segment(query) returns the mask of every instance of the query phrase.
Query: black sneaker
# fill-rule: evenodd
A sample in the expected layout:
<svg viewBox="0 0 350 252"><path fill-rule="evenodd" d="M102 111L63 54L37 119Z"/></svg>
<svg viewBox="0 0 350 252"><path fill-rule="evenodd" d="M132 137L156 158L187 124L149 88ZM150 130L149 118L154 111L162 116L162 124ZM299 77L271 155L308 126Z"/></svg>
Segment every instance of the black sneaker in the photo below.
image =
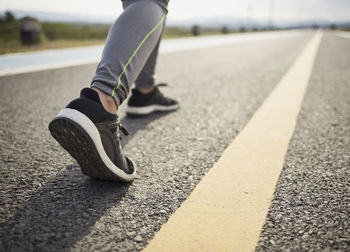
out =
<svg viewBox="0 0 350 252"><path fill-rule="evenodd" d="M180 107L177 101L173 99L165 97L159 90L157 86L164 86L167 84L158 84L152 92L148 94L143 94L136 89L132 89L132 94L129 100L127 105L126 112L129 115L138 116L142 115L146 115L156 111L174 111Z"/></svg>
<svg viewBox="0 0 350 252"><path fill-rule="evenodd" d="M80 98L73 100L65 109L61 110L55 118L50 122L49 127L51 134L60 144L79 164L83 173L90 177L111 180L123 181L127 182L132 181L135 176L136 170L132 161L123 154L120 140L119 129L125 134L128 132L121 126L117 116L109 113L104 109L96 91L89 88L84 88L81 92Z"/></svg>

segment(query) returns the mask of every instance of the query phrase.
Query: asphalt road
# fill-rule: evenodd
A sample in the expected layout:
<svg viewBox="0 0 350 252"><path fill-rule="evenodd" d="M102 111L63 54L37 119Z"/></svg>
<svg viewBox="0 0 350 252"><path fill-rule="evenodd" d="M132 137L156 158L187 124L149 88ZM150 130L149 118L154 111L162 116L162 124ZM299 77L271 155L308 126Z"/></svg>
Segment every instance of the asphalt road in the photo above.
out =
<svg viewBox="0 0 350 252"><path fill-rule="evenodd" d="M284 167L276 191L275 195L257 251L350 251L350 70L350 39L326 35L322 41L302 109L299 115L298 122L293 138L290 144Z"/></svg>
<svg viewBox="0 0 350 252"><path fill-rule="evenodd" d="M157 114L143 118L127 118L121 108L120 118L132 135L123 139L126 153L135 160L138 167L138 174L133 184L125 184L93 180L82 175L77 164L49 135L47 125L59 110L79 94L79 90L89 84L97 64L0 77L0 184L0 251L130 251L141 250L185 199L204 175L221 155L224 149L244 126L281 78L312 36L313 32L307 32L293 37L272 39L161 55L158 64L158 80L167 82L171 85L162 91L181 101L181 109L174 113ZM300 115L298 123L257 250L262 251L346 251L350 250L350 80L350 40L326 33L321 44L315 67Z"/></svg>

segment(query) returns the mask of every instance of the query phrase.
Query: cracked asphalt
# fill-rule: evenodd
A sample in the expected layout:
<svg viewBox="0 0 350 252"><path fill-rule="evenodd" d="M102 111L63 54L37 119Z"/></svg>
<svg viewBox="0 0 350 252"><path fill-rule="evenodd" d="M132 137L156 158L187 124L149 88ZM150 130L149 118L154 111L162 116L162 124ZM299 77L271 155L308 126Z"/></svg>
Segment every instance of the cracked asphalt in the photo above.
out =
<svg viewBox="0 0 350 252"><path fill-rule="evenodd" d="M47 126L56 113L79 94L80 89L88 85L96 68L95 64L0 77L0 251L138 251L145 247L154 235L186 198L252 116L284 74L314 33L310 31L291 37L257 41L160 55L158 63L158 82L167 82L171 86L162 89L164 93L179 100L182 108L176 112L156 114L141 118L126 118L122 106L119 116L131 135L123 138L124 150L138 165L138 175L133 183L126 184L89 179L81 173L78 165L50 136ZM310 83L286 160L257 250L266 251L350 251L350 179L349 175L350 161L350 82L350 40L336 36L331 33L326 33L321 44Z"/></svg>

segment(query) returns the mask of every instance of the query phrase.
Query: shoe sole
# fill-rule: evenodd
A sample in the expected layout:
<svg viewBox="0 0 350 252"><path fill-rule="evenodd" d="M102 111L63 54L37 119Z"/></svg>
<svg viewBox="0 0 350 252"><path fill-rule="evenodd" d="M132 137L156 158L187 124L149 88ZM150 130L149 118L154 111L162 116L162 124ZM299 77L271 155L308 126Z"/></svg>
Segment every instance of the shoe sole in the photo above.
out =
<svg viewBox="0 0 350 252"><path fill-rule="evenodd" d="M176 110L180 107L179 104L174 104L176 105L166 106L158 105L154 105L139 107L131 106L127 106L126 111L127 114L134 115L146 115L156 111L161 112L167 112Z"/></svg>
<svg viewBox="0 0 350 252"><path fill-rule="evenodd" d="M59 112L59 114L50 122L49 127L50 133L65 150L77 161L80 166L82 173L90 177L108 180L112 180L125 182L129 182L134 179L136 172L135 166L132 174L128 174L114 164L109 158L104 150L98 129L90 119L79 111L73 109L65 108Z"/></svg>

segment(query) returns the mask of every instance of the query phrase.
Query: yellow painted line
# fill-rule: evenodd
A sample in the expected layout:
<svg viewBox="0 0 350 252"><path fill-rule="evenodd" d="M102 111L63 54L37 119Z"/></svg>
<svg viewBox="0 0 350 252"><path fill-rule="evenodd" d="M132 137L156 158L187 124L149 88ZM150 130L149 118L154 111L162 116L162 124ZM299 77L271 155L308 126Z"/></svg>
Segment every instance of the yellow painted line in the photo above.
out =
<svg viewBox="0 0 350 252"><path fill-rule="evenodd" d="M297 118L322 36L322 32L317 31L285 75L245 127L227 148L220 159L208 172L187 199L162 227L144 251L253 251L257 244L273 195L284 161L288 146L295 127Z"/></svg>

